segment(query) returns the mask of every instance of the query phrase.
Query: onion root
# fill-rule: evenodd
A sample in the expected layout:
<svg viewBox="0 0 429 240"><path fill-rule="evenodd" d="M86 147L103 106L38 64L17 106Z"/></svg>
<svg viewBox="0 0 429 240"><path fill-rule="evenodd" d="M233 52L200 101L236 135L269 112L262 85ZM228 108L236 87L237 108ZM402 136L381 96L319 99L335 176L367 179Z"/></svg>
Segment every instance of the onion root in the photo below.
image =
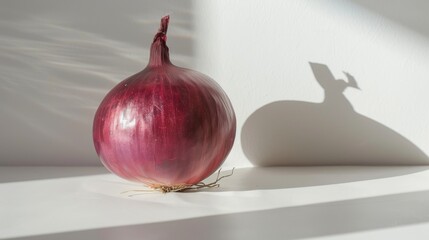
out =
<svg viewBox="0 0 429 240"><path fill-rule="evenodd" d="M121 193L122 194L133 192L134 192L134 194L129 194L128 197L139 195L144 192L148 193L155 192L169 193L170 192L185 192L196 191L202 189L215 188L220 186L219 181L224 178L232 176L235 168L233 168L230 174L222 176L220 176L221 169L218 170L217 176L215 181L210 183L199 182L199 183L191 185L186 184L172 185L154 185L148 186L152 189L140 190L128 190ZM139 193L135 193L136 192L141 192Z"/></svg>

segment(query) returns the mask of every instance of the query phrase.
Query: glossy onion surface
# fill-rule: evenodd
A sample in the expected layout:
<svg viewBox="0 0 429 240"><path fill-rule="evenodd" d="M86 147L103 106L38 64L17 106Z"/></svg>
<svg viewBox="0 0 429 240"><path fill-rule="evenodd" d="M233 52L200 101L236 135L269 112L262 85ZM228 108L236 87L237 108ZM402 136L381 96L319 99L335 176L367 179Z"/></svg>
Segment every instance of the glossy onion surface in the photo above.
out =
<svg viewBox="0 0 429 240"><path fill-rule="evenodd" d="M101 103L95 115L93 126L93 138L96 151L104 165L112 172L123 178L133 181L142 182L151 186L168 186L196 184L213 173L223 162L233 146L236 128L236 118L230 101L219 85L208 77L195 71L174 66L170 63L166 41L166 35L169 17L165 16L161 21L161 26L152 43L149 64L145 69L121 82L108 93Z"/></svg>

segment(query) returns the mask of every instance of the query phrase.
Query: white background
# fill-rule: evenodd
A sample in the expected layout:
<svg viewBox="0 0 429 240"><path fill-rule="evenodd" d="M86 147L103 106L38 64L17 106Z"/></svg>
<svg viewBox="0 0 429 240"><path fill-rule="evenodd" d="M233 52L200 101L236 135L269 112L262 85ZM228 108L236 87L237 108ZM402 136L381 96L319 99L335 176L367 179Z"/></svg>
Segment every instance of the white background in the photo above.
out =
<svg viewBox="0 0 429 240"><path fill-rule="evenodd" d="M275 239L428 239L429 173L428 166L328 166L256 168L237 168L233 176L222 180L221 187L192 193L160 193L148 192L132 197L121 192L128 190L142 190L142 186L119 178L102 167L93 149L91 131L93 115L101 99L118 82L143 68L147 64L149 44L163 14L172 14L168 41L173 62L177 65L193 68L214 78L229 95L237 113L238 125L236 144L225 164L226 168L257 165L428 164L429 112L426 106L429 70L429 2L422 0L398 1L351 0L347 1L147 1L79 0L73 1L41 0L0 0L0 172L0 238L45 239L172 239ZM342 71L350 73L356 81L342 92L346 78ZM70 167L70 165L97 165L97 167ZM328 68L334 77L324 74ZM230 174L230 170L223 170L222 175Z"/></svg>
<svg viewBox="0 0 429 240"><path fill-rule="evenodd" d="M252 165L241 148L242 128L245 122L257 109L276 101L297 101L320 104L324 97L323 90L316 80L308 62L325 64L337 79L344 78L342 71L347 71L354 76L361 90L349 88L343 94L353 106L356 113L368 118L364 122L379 123L376 136L363 125L353 126L354 121L340 120L342 115L319 119L316 114L312 126L323 120L334 119L334 124L328 123L331 133L353 128L366 133L367 141L380 135L393 136L399 141L382 146L383 137L378 139L379 150L372 150L367 154L355 150L341 151L354 143L352 138L337 147L329 145L325 152L317 143L347 140L341 137L334 139L328 131L325 135L317 135L314 141L293 142L294 148L319 149L314 154L323 153L319 160L310 157L304 162L287 160L287 152L279 151L287 134L276 121L273 125L282 133L270 141L274 146L258 147L255 142L248 143L256 148L258 159L252 162L260 164L409 164L429 162L425 154L429 154L429 112L428 108L429 44L428 2L424 1L311 1L75 1L0 1L0 165L100 165L99 161L93 149L91 131L93 114L102 98L116 83L143 68L147 62L149 45L162 14L171 14L168 43L171 50L172 61L177 65L193 68L214 78L229 95L236 111L238 122L236 143L225 166L247 166ZM389 162L383 154L391 150L399 152L411 146L416 148L409 151L409 156ZM278 151L276 157L285 155L286 160L264 161L270 158L265 152ZM276 117L275 113L260 121L270 124ZM366 139L359 139L355 146L363 146ZM350 153L350 160L342 158L344 153ZM295 152L297 159L304 158L300 152ZM298 121L297 126L305 128L305 123ZM346 122L346 127L333 127ZM288 111L280 117L287 119ZM319 105L309 105L319 109Z"/></svg>

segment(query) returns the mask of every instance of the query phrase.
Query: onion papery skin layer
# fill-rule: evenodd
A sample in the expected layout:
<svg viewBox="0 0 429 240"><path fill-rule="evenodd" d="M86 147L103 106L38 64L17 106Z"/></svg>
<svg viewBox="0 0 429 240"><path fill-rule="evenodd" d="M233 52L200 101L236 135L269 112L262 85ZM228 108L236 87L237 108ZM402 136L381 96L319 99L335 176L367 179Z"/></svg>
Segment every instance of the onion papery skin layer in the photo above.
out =
<svg viewBox="0 0 429 240"><path fill-rule="evenodd" d="M207 76L193 70L177 67L170 62L169 55L169 50L166 44L166 31L168 26L169 16L161 19L161 26L153 41L151 48L151 54L148 66L140 72L122 81L111 90L102 101L95 114L93 125L93 138L96 151L105 167L117 175L125 179L136 182L141 182L153 187L191 185L201 182L219 168L229 154L234 142L236 130L236 117L229 98L218 84Z"/></svg>

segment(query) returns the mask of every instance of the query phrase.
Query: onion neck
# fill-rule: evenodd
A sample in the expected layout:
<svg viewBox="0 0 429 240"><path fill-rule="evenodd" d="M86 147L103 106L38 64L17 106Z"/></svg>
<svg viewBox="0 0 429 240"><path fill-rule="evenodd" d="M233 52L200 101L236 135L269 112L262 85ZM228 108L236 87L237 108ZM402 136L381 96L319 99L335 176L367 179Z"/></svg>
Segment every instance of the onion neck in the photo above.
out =
<svg viewBox="0 0 429 240"><path fill-rule="evenodd" d="M169 49L166 44L167 36L167 32L169 21L169 15L162 17L160 27L157 33L154 38L152 45L151 45L149 62L148 66L153 67L157 67L169 64L171 64L169 56Z"/></svg>

